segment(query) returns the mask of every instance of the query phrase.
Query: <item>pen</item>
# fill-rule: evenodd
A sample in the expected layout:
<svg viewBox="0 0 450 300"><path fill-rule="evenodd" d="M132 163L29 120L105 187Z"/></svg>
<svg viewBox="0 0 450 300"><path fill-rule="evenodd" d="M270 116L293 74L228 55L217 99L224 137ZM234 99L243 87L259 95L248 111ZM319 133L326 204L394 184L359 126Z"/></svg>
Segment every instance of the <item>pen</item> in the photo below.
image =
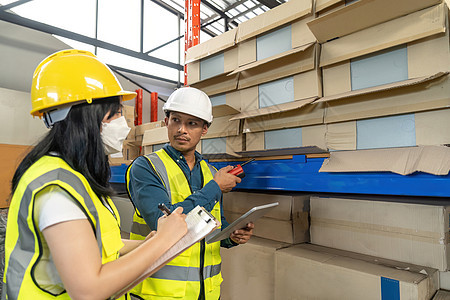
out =
<svg viewBox="0 0 450 300"><path fill-rule="evenodd" d="M158 208L167 216L171 214L171 212L166 206L164 203L160 203L159 205L158 203Z"/></svg>

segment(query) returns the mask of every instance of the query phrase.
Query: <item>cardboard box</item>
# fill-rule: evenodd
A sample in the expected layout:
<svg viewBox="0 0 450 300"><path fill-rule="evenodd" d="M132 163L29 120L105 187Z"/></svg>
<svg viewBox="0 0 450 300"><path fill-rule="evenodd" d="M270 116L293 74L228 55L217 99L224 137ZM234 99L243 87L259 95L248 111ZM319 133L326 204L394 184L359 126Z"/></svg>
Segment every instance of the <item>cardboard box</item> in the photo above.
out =
<svg viewBox="0 0 450 300"><path fill-rule="evenodd" d="M418 112L444 108L450 106L450 79L448 72L444 73L440 72L431 76L419 78L372 88L344 93L334 96L324 97L313 102L318 103L326 102L326 106L324 120L326 124L360 119ZM414 82L411 86L408 84Z"/></svg>
<svg viewBox="0 0 450 300"><path fill-rule="evenodd" d="M295 244L309 241L310 239L308 230L309 226L308 217L308 212L304 212L290 220L282 220L266 217L262 217L254 222L255 228L253 231L253 235L258 237L290 244ZM231 223L240 217L244 213L237 213L224 210L224 214L227 221Z"/></svg>
<svg viewBox="0 0 450 300"><path fill-rule="evenodd" d="M135 133L136 137L139 136L143 136L146 130L148 130L165 126L165 122L163 121L158 121L154 122L146 123L139 125L138 124L135 128Z"/></svg>
<svg viewBox="0 0 450 300"><path fill-rule="evenodd" d="M235 153L243 151L245 145L244 136L241 134L239 135L223 137L207 138L203 138L197 146L197 151L204 155L207 154L213 155L211 157L218 156L214 158L220 158L221 156L226 157L229 155L236 157L239 156Z"/></svg>
<svg viewBox="0 0 450 300"><path fill-rule="evenodd" d="M143 136L142 145L143 147L157 144L166 143L169 141L167 127L156 127L152 129L150 129L145 131Z"/></svg>
<svg viewBox="0 0 450 300"><path fill-rule="evenodd" d="M223 71L215 76L220 75L227 74L237 68L238 56L238 51L236 45L236 38L237 28L234 28L205 42L199 44L188 49L186 55L186 63L188 72L187 83L191 85L209 78L201 78L201 66L207 58L216 55L223 55Z"/></svg>
<svg viewBox="0 0 450 300"><path fill-rule="evenodd" d="M133 142L127 143L127 139L123 144L123 148L121 153L117 153L115 154L109 155L109 161L110 165L119 165L124 164L128 165L136 158L141 154L141 150L139 146L135 146Z"/></svg>
<svg viewBox="0 0 450 300"><path fill-rule="evenodd" d="M241 89L257 85L263 83L313 70L315 69L318 56L319 48L318 44L314 43L310 43L291 50L262 60L253 62L238 68L229 75L240 74L238 88ZM321 85L317 82L320 78L318 72L313 71L309 75L315 77L313 82L316 87ZM305 96L301 96L303 91L299 90L299 99L311 97L307 92ZM320 91L315 90L314 96L318 96Z"/></svg>
<svg viewBox="0 0 450 300"><path fill-rule="evenodd" d="M394 143L401 141L391 139L397 135L401 135L406 136L410 134L415 143L406 146L443 145L450 144L450 134L447 129L450 125L450 109L441 109L439 110L426 111L407 115L398 115L396 118L409 116L409 120L405 118L405 123L394 124L390 125L386 117L370 119L372 122L377 121L380 126L380 130L375 129L367 132L357 129L365 120L361 120L326 124L326 148L333 150L353 150L362 149L357 147L361 140L372 139L374 145L380 144L384 147L371 147L375 148L400 147ZM392 127L388 135L383 129L383 123L385 128ZM399 132L393 133L396 129ZM394 128L395 125L400 128ZM391 117L388 119L395 119ZM402 130L405 131L403 135Z"/></svg>
<svg viewBox="0 0 450 300"><path fill-rule="evenodd" d="M234 300L247 299L270 300L274 299L274 286L275 254L276 250L287 246L287 244L264 239L253 236L246 244L235 247L229 249L221 248L222 266L221 270L223 278L221 289L221 299Z"/></svg>
<svg viewBox="0 0 450 300"><path fill-rule="evenodd" d="M301 127L301 147L309 147L314 146L324 150L324 153L327 148L325 141L326 129L326 125L316 125L310 126ZM249 133L245 133L246 137L245 139L246 143L246 151L251 151L268 150L267 145L267 140L266 135L267 131L262 132ZM284 144L279 142L279 148L286 148ZM289 136L285 137L285 142L288 143Z"/></svg>
<svg viewBox="0 0 450 300"><path fill-rule="evenodd" d="M228 115L233 115L240 112L241 108L241 100L239 90L231 92L210 97L212 105L212 111L214 118L221 117Z"/></svg>
<svg viewBox="0 0 450 300"><path fill-rule="evenodd" d="M403 175L407 175L416 172L423 172L438 175L447 175L450 169L450 148L443 146L419 146L416 147L376 149L349 151L330 152L330 158L324 160L319 172L391 172Z"/></svg>
<svg viewBox="0 0 450 300"><path fill-rule="evenodd" d="M399 45L406 45L407 51L407 80L399 83L366 89L365 94L408 85L412 86L418 84L425 79L440 72L447 72L450 68L449 34L445 31L448 26L448 10L445 5L441 4L359 31L325 43L322 46L320 61L323 73L323 85L325 98L329 97L355 96L359 93L364 93L364 90L352 91L352 85L350 72L351 64L349 60ZM415 83L407 81L410 80L419 80ZM329 100L320 99L324 102ZM371 1L377 4L378 1Z"/></svg>
<svg viewBox="0 0 450 300"><path fill-rule="evenodd" d="M135 110L134 106L129 106L131 105L124 104L122 110L122 114L125 118L127 122L127 125L132 128L136 125L134 125L135 117Z"/></svg>
<svg viewBox="0 0 450 300"><path fill-rule="evenodd" d="M432 299L433 300L446 300L450 299L450 291L442 290L438 290L437 292Z"/></svg>
<svg viewBox="0 0 450 300"><path fill-rule="evenodd" d="M323 44L320 59L320 66L322 67L334 64L339 62L399 45L408 43L441 33L446 32L447 14L448 9L443 3L436 6L419 11L357 32ZM432 56L428 59L434 59ZM415 62L419 64L424 62Z"/></svg>
<svg viewBox="0 0 450 300"><path fill-rule="evenodd" d="M276 28L312 14L312 0L292 0L288 2L279 5L264 13L239 24L236 40L239 43ZM293 39L303 38L299 35L293 34ZM241 65L246 63L243 62Z"/></svg>
<svg viewBox="0 0 450 300"><path fill-rule="evenodd" d="M228 92L233 91L237 89L238 81L238 73L233 75L221 75L197 82L190 85L191 86L201 90L210 96Z"/></svg>
<svg viewBox="0 0 450 300"><path fill-rule="evenodd" d="M319 245L381 257L431 267L443 271L448 269L450 253L448 249L449 219L450 207L418 204L339 198L311 197L311 242Z"/></svg>
<svg viewBox="0 0 450 300"><path fill-rule="evenodd" d="M441 3L441 0L401 0L393 2L388 0L379 0L375 1L357 1L334 12L313 20L307 24L320 43L324 43L331 40L348 35L355 32L389 21L425 8ZM324 9L343 1L344 0L316 0L316 13ZM374 39L374 37L368 37Z"/></svg>
<svg viewBox="0 0 450 300"><path fill-rule="evenodd" d="M358 300L362 299L369 300L389 299L412 300L423 300L430 299L439 288L439 277L436 269L389 260L310 244L300 244L276 251L275 295L274 299L315 299Z"/></svg>
<svg viewBox="0 0 450 300"><path fill-rule="evenodd" d="M306 126L323 124L324 110L324 105L308 104L298 109L286 111L280 111L276 114L272 115L264 115L245 119L243 130L244 133L251 133L270 130Z"/></svg>
<svg viewBox="0 0 450 300"><path fill-rule="evenodd" d="M255 222L254 235L260 237L283 242L291 244L309 241L309 223L308 219L309 203L309 195L301 196L295 196L271 194L264 194L240 192L232 192L224 194L223 205L224 213L227 220L230 223L238 218L252 208L256 206L277 202L280 204Z"/></svg>
<svg viewBox="0 0 450 300"><path fill-rule="evenodd" d="M4 144L0 144L0 160L1 164L0 180L4 183L0 185L0 208L5 208L9 207L10 203L11 189L11 181L15 172L17 168L21 162L32 148L32 146L16 145Z"/></svg>
<svg viewBox="0 0 450 300"><path fill-rule="evenodd" d="M229 121L230 116L224 116L222 117L214 118L213 122L208 129L208 133L202 137L201 142L201 154L212 154L225 153L235 155L235 152L243 151L243 136L240 132L240 124L239 120Z"/></svg>

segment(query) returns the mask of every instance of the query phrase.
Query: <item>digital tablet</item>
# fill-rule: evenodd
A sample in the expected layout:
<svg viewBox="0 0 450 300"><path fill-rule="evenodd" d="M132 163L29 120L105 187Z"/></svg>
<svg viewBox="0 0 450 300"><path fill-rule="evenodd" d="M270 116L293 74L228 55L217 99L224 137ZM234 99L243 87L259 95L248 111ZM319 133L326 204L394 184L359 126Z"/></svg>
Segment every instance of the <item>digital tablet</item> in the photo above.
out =
<svg viewBox="0 0 450 300"><path fill-rule="evenodd" d="M279 205L277 201L276 203L272 203L260 206L254 207L233 222L227 227L221 231L217 230L207 235L205 239L207 243L211 243L222 240L228 238L233 231L246 227L247 224L255 221L264 215L270 210Z"/></svg>

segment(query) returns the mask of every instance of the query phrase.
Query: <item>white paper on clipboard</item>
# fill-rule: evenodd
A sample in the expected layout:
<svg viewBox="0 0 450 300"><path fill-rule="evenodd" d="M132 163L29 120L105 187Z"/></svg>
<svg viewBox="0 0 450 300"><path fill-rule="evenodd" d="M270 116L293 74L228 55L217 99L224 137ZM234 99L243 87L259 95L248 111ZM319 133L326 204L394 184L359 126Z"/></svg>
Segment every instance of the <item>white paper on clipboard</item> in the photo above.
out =
<svg viewBox="0 0 450 300"><path fill-rule="evenodd" d="M268 204L254 207L237 219L224 229L222 231L216 230L211 233L207 235L205 239L207 243L211 243L219 241L228 238L233 231L239 229L246 227L247 224L255 221L264 215L270 210L279 205L280 203L277 202Z"/></svg>

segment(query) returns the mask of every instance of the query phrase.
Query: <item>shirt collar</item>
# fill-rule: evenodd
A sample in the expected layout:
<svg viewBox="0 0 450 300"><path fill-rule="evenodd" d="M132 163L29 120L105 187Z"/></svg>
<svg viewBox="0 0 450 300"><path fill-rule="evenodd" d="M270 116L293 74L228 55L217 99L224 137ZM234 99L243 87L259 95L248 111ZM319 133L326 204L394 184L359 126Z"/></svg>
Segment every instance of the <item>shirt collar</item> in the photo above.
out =
<svg viewBox="0 0 450 300"><path fill-rule="evenodd" d="M176 160L183 156L184 159L184 155L180 152L168 144L164 144L166 145L163 147L166 151L172 158ZM203 156L199 153L196 150L194 154L195 156L195 162L197 163L203 160Z"/></svg>

